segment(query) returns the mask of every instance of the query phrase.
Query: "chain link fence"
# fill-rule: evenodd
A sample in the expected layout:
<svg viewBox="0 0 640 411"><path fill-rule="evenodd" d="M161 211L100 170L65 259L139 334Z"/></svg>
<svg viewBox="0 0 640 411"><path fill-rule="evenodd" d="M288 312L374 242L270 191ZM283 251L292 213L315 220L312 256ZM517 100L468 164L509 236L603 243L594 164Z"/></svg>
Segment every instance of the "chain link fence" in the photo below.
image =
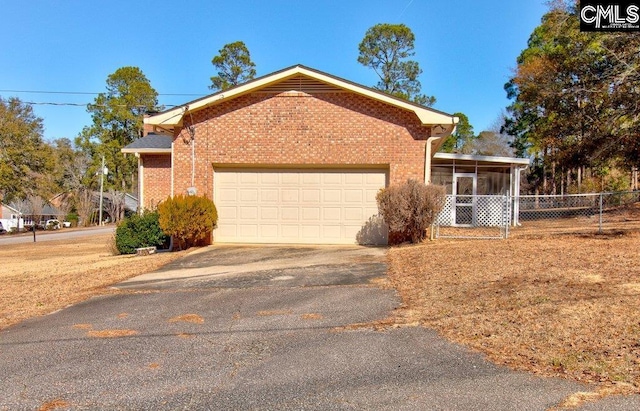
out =
<svg viewBox="0 0 640 411"><path fill-rule="evenodd" d="M559 195L547 195L543 196L527 195L514 198L518 203L519 211L516 226L511 232L516 235L540 234L583 233L601 233L608 231L635 229L640 229L640 191L623 192Z"/></svg>
<svg viewBox="0 0 640 411"><path fill-rule="evenodd" d="M510 236L571 233L600 233L621 230L640 230L640 191L632 192L600 193L567 195L526 195L513 197L503 196L481 196L447 195L443 209L439 214L433 227L433 238L474 238L481 239L506 238Z"/></svg>

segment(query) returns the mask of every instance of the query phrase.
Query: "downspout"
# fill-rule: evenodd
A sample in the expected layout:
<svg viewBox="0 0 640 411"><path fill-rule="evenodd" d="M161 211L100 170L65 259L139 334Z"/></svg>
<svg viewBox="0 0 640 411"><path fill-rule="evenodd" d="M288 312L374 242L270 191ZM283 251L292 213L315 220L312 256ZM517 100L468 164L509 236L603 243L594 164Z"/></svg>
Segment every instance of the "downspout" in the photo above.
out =
<svg viewBox="0 0 640 411"><path fill-rule="evenodd" d="M191 187L187 191L189 195L196 195L195 182L195 165L196 161L195 156L195 135L196 133L195 126L193 122L193 117L191 112L189 112L191 121L189 126L187 128L190 137L191 153ZM185 108L185 113L188 111L189 107L187 105Z"/></svg>
<svg viewBox="0 0 640 411"><path fill-rule="evenodd" d="M195 136L195 132L190 131L191 137L191 187L195 187Z"/></svg>
<svg viewBox="0 0 640 411"><path fill-rule="evenodd" d="M172 199L174 196L174 163L175 165L174 157L175 149L174 147L175 143L175 139L171 144L171 168L170 195Z"/></svg>
<svg viewBox="0 0 640 411"><path fill-rule="evenodd" d="M138 200L138 214L142 214L144 207L144 166L142 158L140 154L136 152L135 155L138 160Z"/></svg>

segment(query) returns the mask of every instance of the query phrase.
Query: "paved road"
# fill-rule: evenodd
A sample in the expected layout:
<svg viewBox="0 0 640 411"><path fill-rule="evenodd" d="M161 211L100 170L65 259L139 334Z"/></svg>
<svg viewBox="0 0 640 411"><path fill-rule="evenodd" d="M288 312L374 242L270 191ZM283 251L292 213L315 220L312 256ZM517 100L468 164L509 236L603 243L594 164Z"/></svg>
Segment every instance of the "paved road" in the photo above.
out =
<svg viewBox="0 0 640 411"><path fill-rule="evenodd" d="M55 231L36 231L36 241L39 242L59 240L64 240L103 234L113 233L115 230L115 226L109 226L105 227L98 227L78 229L63 229ZM0 236L0 246L7 244L14 244L29 243L33 242L33 237L32 233L25 233L27 234L14 235L4 234Z"/></svg>
<svg viewBox="0 0 640 411"><path fill-rule="evenodd" d="M347 247L212 247L187 257L162 270L121 284L117 293L93 299L48 316L25 322L0 333L0 409L37 409L45 405L58 405L62 409L111 409L322 410L545 410L586 386L562 380L541 378L489 364L481 355L441 339L435 332L421 328L400 328L381 331L347 326L383 319L400 303L395 292L371 285L385 275L384 249ZM638 409L637 397L614 398L591 409Z"/></svg>

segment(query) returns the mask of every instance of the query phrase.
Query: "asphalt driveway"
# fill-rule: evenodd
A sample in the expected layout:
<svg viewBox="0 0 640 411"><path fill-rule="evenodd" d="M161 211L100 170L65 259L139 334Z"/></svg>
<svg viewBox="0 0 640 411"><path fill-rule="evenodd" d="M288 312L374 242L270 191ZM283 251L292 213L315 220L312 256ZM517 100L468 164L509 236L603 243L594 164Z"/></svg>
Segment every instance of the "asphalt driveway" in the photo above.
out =
<svg viewBox="0 0 640 411"><path fill-rule="evenodd" d="M211 409L220 410L274 409L389 410L546 410L571 394L587 387L563 380L545 379L491 365L481 355L445 341L427 328L399 328L382 331L348 326L386 318L401 303L394 291L377 286L386 271L383 248L345 247L281 247L221 246L202 249L158 271L120 284L112 295L102 296L45 317L31 320L0 332L0 409ZM630 397L613 399L614 403L592 404L589 409L638 409Z"/></svg>

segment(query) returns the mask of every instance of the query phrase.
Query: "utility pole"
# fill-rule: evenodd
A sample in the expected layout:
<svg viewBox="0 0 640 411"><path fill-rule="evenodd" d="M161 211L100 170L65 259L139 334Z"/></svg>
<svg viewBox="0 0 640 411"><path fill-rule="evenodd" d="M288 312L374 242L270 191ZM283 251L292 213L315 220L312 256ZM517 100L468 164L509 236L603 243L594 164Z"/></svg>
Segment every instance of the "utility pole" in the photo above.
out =
<svg viewBox="0 0 640 411"><path fill-rule="evenodd" d="M103 192L104 180L104 176L107 172L105 165L105 159L103 154L102 158L102 162L100 170L101 179L100 180L100 190L99 211L99 226L103 225L102 224L103 218Z"/></svg>

